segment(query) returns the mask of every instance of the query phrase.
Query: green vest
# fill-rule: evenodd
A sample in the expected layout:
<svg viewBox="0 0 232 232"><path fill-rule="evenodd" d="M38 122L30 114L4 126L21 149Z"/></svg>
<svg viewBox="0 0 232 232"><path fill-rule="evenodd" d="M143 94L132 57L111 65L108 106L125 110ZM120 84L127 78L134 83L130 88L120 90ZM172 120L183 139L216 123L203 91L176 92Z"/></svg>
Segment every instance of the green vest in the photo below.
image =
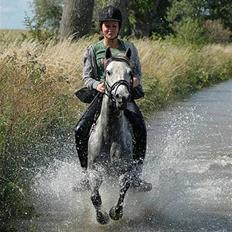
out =
<svg viewBox="0 0 232 232"><path fill-rule="evenodd" d="M98 80L104 80L104 65L105 53L107 48L105 46L103 42L103 40L102 40L97 43L93 45L93 50L95 57L96 61L97 71ZM111 51L113 55L117 55L118 54L126 51L126 49L123 41L121 40L117 40L119 41L119 45L118 48L111 48Z"/></svg>

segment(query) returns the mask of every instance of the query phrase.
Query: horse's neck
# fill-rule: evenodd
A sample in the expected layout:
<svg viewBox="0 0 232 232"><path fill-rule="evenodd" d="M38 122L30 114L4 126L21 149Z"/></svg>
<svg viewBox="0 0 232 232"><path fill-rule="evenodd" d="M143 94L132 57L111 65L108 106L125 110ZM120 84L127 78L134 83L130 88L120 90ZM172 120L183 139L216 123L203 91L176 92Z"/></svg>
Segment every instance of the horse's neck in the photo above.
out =
<svg viewBox="0 0 232 232"><path fill-rule="evenodd" d="M121 120L122 114L122 112L118 111L114 111L110 104L111 104L111 101L108 96L105 95L103 98L102 103L100 116L98 117L101 117L102 122L104 122L104 126L107 127L111 127L113 123L114 124Z"/></svg>

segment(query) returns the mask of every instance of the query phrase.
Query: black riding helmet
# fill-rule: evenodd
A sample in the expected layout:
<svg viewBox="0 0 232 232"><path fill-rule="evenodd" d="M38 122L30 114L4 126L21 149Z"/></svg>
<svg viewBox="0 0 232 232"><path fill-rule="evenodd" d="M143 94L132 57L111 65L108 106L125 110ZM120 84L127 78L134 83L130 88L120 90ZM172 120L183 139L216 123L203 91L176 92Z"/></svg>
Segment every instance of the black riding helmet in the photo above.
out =
<svg viewBox="0 0 232 232"><path fill-rule="evenodd" d="M102 10L99 14L99 20L100 28L101 30L102 23L106 21L118 21L119 23L119 29L121 28L122 20L122 16L121 11L117 8L111 5L109 6L108 6L102 9Z"/></svg>

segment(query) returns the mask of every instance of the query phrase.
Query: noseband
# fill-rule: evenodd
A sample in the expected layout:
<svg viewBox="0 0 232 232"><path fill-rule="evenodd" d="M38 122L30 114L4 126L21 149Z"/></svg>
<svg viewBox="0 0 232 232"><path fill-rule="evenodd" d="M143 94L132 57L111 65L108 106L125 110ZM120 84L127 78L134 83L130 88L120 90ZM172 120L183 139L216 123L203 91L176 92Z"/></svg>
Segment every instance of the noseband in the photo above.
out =
<svg viewBox="0 0 232 232"><path fill-rule="evenodd" d="M115 93L119 87L119 86L123 85L126 86L127 89L130 94L131 92L131 91L133 83L129 84L128 81L124 80L120 80L116 82L115 82L111 87L105 79L104 83L106 84L107 89L109 93L110 94L104 93L104 94L108 96L113 102L116 102L116 98L115 97L112 93L115 89ZM128 58L123 56L119 56L121 57L112 57L106 60L105 66L104 67L106 71L106 67L113 61L125 62L127 64L131 67L131 64ZM132 77L132 73L131 76L131 80L133 80Z"/></svg>

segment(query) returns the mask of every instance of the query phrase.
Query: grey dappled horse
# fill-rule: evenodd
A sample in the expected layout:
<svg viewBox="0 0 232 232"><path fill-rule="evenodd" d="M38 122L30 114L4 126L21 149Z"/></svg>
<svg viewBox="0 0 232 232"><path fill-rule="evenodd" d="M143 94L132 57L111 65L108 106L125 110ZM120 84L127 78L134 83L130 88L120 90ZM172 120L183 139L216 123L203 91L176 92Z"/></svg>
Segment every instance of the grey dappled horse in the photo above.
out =
<svg viewBox="0 0 232 232"><path fill-rule="evenodd" d="M129 60L131 52L129 48L124 55L113 57L109 48L106 51L105 78L105 93L103 96L100 114L91 132L88 144L88 166L89 182L91 190L91 200L96 210L96 217L98 222L102 224L108 223L109 217L102 207L102 203L99 189L103 181L103 173L101 167L112 168L110 172L115 172L119 178L120 193L116 205L112 207L109 213L111 219L116 220L120 219L123 215L123 204L126 193L130 186L133 177L134 169L133 158L132 135L129 123L124 113L127 103L130 99L130 91L132 83L132 73Z"/></svg>

